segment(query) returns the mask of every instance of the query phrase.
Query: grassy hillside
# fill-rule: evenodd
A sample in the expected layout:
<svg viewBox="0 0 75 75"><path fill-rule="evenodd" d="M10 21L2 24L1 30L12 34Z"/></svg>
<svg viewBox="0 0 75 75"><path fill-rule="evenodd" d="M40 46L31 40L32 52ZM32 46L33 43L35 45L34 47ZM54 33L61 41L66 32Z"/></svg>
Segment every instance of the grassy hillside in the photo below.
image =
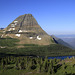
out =
<svg viewBox="0 0 75 75"><path fill-rule="evenodd" d="M0 38L0 54L3 55L26 55L39 56L60 56L71 55L75 55L75 51L70 49L70 48L57 44L53 44L44 46L44 45L30 44L18 44L19 40L18 39L10 38ZM23 48L17 48L17 46L23 46Z"/></svg>
<svg viewBox="0 0 75 75"><path fill-rule="evenodd" d="M6 38L0 38L0 46L12 47L18 45L15 43L20 41L18 39Z"/></svg>
<svg viewBox="0 0 75 75"><path fill-rule="evenodd" d="M29 55L32 56L30 55L35 56L60 56L71 55L75 55L75 50L71 50L71 49L58 44L51 45L45 46L33 45L35 44L29 45L30 44L26 45L28 44L24 45L26 47L22 48L11 47L5 48L0 48L0 54L2 54L9 55L7 54L13 55L11 54L16 55Z"/></svg>

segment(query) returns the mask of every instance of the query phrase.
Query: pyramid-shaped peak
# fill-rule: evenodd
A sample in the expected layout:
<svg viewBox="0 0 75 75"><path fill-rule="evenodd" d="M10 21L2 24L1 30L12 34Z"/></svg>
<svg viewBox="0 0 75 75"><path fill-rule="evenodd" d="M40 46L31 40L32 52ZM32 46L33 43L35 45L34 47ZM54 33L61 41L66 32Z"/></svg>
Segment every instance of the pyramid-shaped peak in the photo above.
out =
<svg viewBox="0 0 75 75"><path fill-rule="evenodd" d="M31 15L33 14L25 14L23 15L22 15L17 18L11 23L9 25L7 28L7 31L12 31L12 30L16 32L17 34L19 30L20 32L21 30L23 31L27 31L39 33L43 34L44 32L46 34L39 25L35 18Z"/></svg>
<svg viewBox="0 0 75 75"><path fill-rule="evenodd" d="M30 26L34 25L38 25L37 21L36 20L32 15L33 14L25 14L20 16L16 19L14 20L18 21L18 24L16 24L21 26L21 27L26 25Z"/></svg>
<svg viewBox="0 0 75 75"><path fill-rule="evenodd" d="M22 15L19 16L22 16L33 17L33 15L31 14L26 14Z"/></svg>
<svg viewBox="0 0 75 75"><path fill-rule="evenodd" d="M32 14L23 14L30 17L32 17Z"/></svg>
<svg viewBox="0 0 75 75"><path fill-rule="evenodd" d="M53 42L49 39L52 39L40 26L36 20L32 15L33 14L25 14L23 15L22 15L17 18L11 23L9 24L7 28L5 28L5 35L2 37L6 37L7 36L12 38L16 38L20 39L20 43L18 44L37 44L44 45L48 45Z"/></svg>
<svg viewBox="0 0 75 75"><path fill-rule="evenodd" d="M22 16L26 18L29 17L33 17L34 18L32 14L26 14L19 16L22 17Z"/></svg>

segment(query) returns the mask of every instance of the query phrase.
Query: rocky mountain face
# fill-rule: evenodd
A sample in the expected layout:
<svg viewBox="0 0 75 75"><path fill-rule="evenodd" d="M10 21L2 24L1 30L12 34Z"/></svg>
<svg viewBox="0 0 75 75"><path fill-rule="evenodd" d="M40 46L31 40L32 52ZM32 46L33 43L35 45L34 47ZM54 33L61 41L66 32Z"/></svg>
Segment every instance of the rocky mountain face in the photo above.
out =
<svg viewBox="0 0 75 75"><path fill-rule="evenodd" d="M4 29L3 34L1 37L1 38L5 37L18 38L20 40L19 44L34 44L45 45L54 44L53 38L46 33L40 26L37 22L36 19L31 15L33 14L24 14L26 15L22 15L17 18L11 23L9 24L7 28Z"/></svg>

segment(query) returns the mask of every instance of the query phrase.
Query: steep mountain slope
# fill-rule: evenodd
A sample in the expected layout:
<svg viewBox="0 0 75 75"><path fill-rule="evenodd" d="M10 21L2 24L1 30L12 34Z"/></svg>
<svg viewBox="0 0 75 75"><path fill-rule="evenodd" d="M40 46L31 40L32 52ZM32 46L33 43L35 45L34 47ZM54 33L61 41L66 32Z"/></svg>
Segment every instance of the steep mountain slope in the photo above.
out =
<svg viewBox="0 0 75 75"><path fill-rule="evenodd" d="M51 36L57 44L60 44L67 47L74 49L72 46L62 40L63 39L58 38L53 35Z"/></svg>
<svg viewBox="0 0 75 75"><path fill-rule="evenodd" d="M53 39L53 38L46 33L39 25L35 19L32 15L33 14L24 14L26 15L22 15L15 19L12 23L8 25L8 27L3 30L5 30L3 36L2 34L1 38L6 37L17 38L21 41L17 44L34 44L45 45L54 44Z"/></svg>

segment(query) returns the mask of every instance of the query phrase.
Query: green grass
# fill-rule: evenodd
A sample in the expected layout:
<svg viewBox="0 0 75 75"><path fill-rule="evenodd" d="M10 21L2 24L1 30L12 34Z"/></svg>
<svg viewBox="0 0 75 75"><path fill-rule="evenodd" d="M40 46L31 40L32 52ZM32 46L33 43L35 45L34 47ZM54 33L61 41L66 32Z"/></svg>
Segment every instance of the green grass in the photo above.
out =
<svg viewBox="0 0 75 75"><path fill-rule="evenodd" d="M6 37L8 38L0 38L0 46L5 47L7 48L0 48L0 56L9 55L13 55L11 54L16 55L26 55L39 56L62 56L71 55L75 55L75 51L67 47L57 44L53 44L44 46L44 45L31 44L17 44L19 43L16 43L20 41L17 39ZM22 46L22 45L25 47L23 48L18 48L15 46Z"/></svg>
<svg viewBox="0 0 75 75"><path fill-rule="evenodd" d="M17 44L15 43L20 41L18 39L6 38L0 38L0 46L2 46L13 47L17 45Z"/></svg>
<svg viewBox="0 0 75 75"><path fill-rule="evenodd" d="M24 44L24 46L39 46L41 45L35 44Z"/></svg>
<svg viewBox="0 0 75 75"><path fill-rule="evenodd" d="M19 48L13 47L9 48L11 47L7 48L5 48L1 49L0 47L0 54L10 55L8 54L12 55L10 54L17 55L26 55L39 56L62 56L71 55L75 55L75 50L71 50L71 49L58 44L50 45L46 46L32 45L34 44L30 45L27 45L23 48Z"/></svg>

